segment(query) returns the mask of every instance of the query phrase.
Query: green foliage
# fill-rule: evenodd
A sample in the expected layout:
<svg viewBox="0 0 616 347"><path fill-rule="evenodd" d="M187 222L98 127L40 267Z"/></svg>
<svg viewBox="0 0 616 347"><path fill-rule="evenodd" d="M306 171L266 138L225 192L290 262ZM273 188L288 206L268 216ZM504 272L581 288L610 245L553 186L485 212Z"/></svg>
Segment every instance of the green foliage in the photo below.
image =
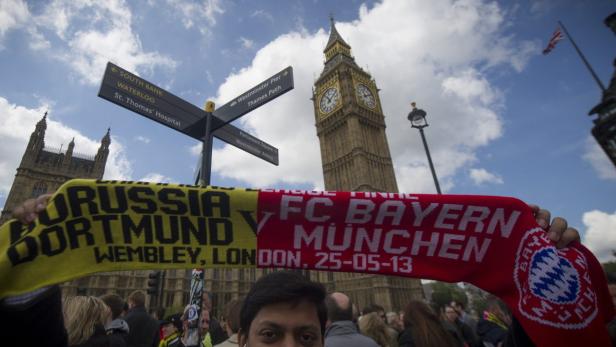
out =
<svg viewBox="0 0 616 347"><path fill-rule="evenodd" d="M611 261L602 264L603 267L605 272L616 272L616 261Z"/></svg>
<svg viewBox="0 0 616 347"><path fill-rule="evenodd" d="M483 296L477 295L473 295L472 304L470 309L474 312L475 312L478 317L482 317L483 311L485 311L487 307L487 301L485 297Z"/></svg>
<svg viewBox="0 0 616 347"><path fill-rule="evenodd" d="M432 307L437 311L435 312L440 312L443 307L450 304L452 300L455 300L461 302L466 306L468 304L468 300L466 295L463 289L458 286L454 284L436 281L432 283Z"/></svg>

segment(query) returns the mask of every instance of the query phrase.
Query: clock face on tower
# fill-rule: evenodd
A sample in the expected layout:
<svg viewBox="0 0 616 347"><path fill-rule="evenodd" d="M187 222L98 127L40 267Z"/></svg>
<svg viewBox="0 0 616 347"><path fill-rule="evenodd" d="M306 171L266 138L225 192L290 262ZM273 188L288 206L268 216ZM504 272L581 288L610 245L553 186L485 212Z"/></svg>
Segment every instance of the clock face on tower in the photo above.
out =
<svg viewBox="0 0 616 347"><path fill-rule="evenodd" d="M321 112L325 113L329 113L335 108L338 103L339 99L339 94L338 89L334 87L329 87L321 96L319 105Z"/></svg>
<svg viewBox="0 0 616 347"><path fill-rule="evenodd" d="M362 84L357 84L356 87L356 92L358 99L362 101L364 105L370 108L374 108L376 105L375 98L371 90L366 86Z"/></svg>

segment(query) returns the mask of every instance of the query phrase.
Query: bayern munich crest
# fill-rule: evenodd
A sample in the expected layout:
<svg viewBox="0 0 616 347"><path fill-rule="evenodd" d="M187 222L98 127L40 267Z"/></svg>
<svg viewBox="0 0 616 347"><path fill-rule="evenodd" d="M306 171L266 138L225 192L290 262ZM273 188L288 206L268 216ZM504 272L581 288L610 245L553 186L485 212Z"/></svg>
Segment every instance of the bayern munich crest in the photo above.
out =
<svg viewBox="0 0 616 347"><path fill-rule="evenodd" d="M591 287L591 282L587 271L588 265L585 257L579 250L572 248L557 250L549 240L545 231L540 228L535 228L526 232L520 243L516 256L514 278L519 294L518 308L521 314L529 319L542 324L558 328L569 329L580 329L586 327L594 319L598 312L597 299L595 294Z"/></svg>

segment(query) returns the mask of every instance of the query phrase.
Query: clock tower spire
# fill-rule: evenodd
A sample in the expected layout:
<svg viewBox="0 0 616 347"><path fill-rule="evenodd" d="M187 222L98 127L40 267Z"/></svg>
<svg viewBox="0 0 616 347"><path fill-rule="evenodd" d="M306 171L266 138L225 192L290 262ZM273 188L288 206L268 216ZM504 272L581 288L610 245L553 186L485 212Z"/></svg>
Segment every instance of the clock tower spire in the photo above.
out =
<svg viewBox="0 0 616 347"><path fill-rule="evenodd" d="M324 50L325 58L323 71L315 82L312 95L317 133L320 143L325 189L333 191L362 191L397 192L398 190L385 129L385 120L376 84L372 76L357 65L351 53L351 47L342 37L336 27L334 20L330 16L330 35ZM329 289L346 293L361 307L374 303L384 306L386 310L399 309L405 306L411 299L421 299L423 295L419 280L387 276L329 272L314 274L319 281L326 283Z"/></svg>
<svg viewBox="0 0 616 347"><path fill-rule="evenodd" d="M324 68L316 82L313 91L313 99L317 131L321 148L325 186L329 190L398 192L398 190L385 131L385 118L383 114L376 84L372 76L357 65L351 53L351 47L342 37L336 27L334 20L330 17L331 24L329 39L324 50L325 58Z"/></svg>

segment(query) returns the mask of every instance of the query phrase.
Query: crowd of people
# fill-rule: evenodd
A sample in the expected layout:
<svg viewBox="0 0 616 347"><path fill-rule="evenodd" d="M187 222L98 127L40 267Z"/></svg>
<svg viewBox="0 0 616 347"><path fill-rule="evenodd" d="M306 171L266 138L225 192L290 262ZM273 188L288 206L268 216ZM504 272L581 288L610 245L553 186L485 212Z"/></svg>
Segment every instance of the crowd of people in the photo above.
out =
<svg viewBox="0 0 616 347"><path fill-rule="evenodd" d="M359 311L348 296L340 292L327 294L321 284L309 280L296 271L277 271L264 276L257 281L245 298L236 299L226 303L219 321L209 315L212 309L208 294L204 293L199 329L202 347L447 347L481 347L534 346L531 340L499 299L489 298L485 311L476 316L471 315L461 302L454 301L437 311L424 301L412 300L403 310L387 312L377 304L368 305ZM148 347L182 347L186 345L187 317L186 312L177 312L158 319L145 308L145 292L139 290L132 292L126 300L115 294L107 294L100 297L90 296L67 296L60 299L60 290L55 286L24 299L19 303L3 302L3 308L14 307L10 319L19 321L6 333L19 336L24 345L50 346L111 347L139 346ZM612 280L610 286L616 303L616 284ZM0 321L9 316L2 314ZM614 334L614 322L610 328Z"/></svg>

